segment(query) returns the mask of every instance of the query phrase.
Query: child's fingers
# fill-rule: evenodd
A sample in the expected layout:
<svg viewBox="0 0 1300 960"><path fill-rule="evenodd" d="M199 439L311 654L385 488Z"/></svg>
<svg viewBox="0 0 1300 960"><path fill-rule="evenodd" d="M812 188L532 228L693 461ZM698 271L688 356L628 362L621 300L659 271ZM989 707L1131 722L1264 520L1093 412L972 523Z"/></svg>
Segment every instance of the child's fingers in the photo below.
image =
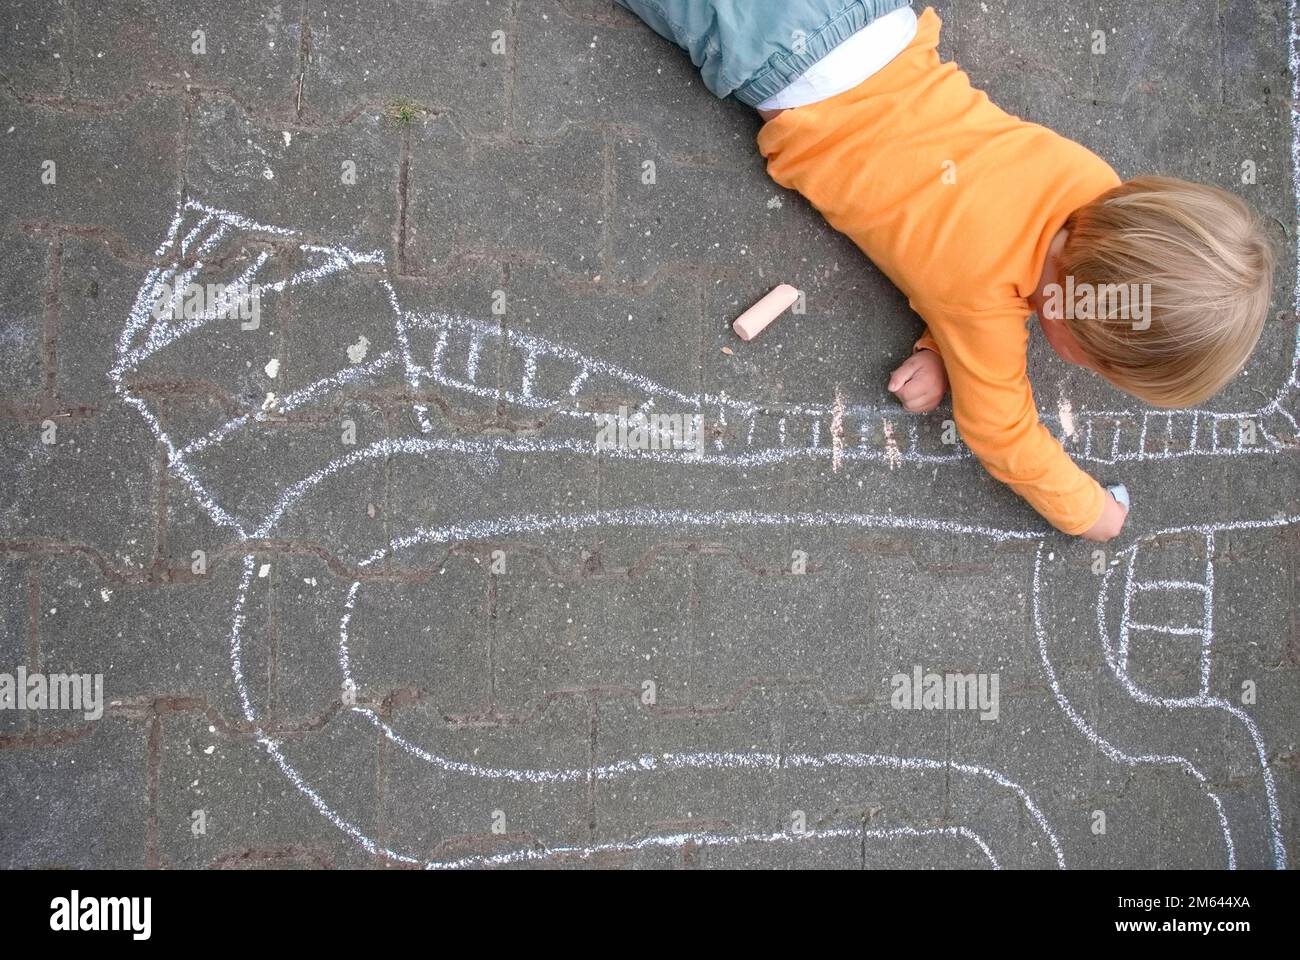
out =
<svg viewBox="0 0 1300 960"><path fill-rule="evenodd" d="M914 354L897 367L891 375L886 388L891 392L898 392L900 388L907 384L918 369L922 366L922 362L918 355Z"/></svg>
<svg viewBox="0 0 1300 960"><path fill-rule="evenodd" d="M924 412L936 406L939 398L939 392L931 377L922 372L911 379L898 390L896 395L907 411L911 412Z"/></svg>
<svg viewBox="0 0 1300 960"><path fill-rule="evenodd" d="M927 412L938 406L939 398L934 391L926 390L918 393L903 402L904 409L910 412L921 413Z"/></svg>

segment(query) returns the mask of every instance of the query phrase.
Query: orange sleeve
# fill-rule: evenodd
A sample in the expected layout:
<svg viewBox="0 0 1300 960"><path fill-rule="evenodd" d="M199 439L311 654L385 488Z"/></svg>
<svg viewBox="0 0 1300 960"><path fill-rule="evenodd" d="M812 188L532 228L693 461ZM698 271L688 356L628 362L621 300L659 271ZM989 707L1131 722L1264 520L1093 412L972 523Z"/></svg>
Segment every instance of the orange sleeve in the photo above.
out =
<svg viewBox="0 0 1300 960"><path fill-rule="evenodd" d="M934 338L926 326L922 335L915 343L913 349L914 352L924 349L930 350L942 356L942 352Z"/></svg>
<svg viewBox="0 0 1300 960"><path fill-rule="evenodd" d="M1011 487L1056 528L1069 535L1081 535L1097 522L1105 506L1103 487L1073 461L1056 437L1039 421L1026 366L1027 332L1023 315L991 312L951 317L927 326L927 335L939 345L949 380L955 421L963 441L992 476Z"/></svg>

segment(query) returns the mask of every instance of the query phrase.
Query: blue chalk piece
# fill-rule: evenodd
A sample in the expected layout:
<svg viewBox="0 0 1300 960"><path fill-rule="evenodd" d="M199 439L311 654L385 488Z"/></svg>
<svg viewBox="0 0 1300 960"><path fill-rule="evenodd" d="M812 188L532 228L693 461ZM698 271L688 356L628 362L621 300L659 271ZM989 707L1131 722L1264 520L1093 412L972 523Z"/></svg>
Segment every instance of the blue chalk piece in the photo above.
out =
<svg viewBox="0 0 1300 960"><path fill-rule="evenodd" d="M1131 510L1131 502L1129 494L1126 487L1122 484L1109 484L1105 489L1109 491L1118 503L1119 502L1127 510Z"/></svg>

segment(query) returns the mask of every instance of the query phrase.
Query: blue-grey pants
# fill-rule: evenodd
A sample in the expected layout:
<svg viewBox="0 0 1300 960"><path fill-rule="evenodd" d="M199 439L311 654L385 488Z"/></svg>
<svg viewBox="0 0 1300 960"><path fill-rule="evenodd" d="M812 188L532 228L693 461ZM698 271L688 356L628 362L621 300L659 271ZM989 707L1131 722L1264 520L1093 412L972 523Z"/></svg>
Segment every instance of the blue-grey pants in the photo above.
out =
<svg viewBox="0 0 1300 960"><path fill-rule="evenodd" d="M705 85L718 97L734 96L753 107L782 90L838 45L874 19L907 4L908 0L615 0L636 14L658 33L685 49L701 72Z"/></svg>

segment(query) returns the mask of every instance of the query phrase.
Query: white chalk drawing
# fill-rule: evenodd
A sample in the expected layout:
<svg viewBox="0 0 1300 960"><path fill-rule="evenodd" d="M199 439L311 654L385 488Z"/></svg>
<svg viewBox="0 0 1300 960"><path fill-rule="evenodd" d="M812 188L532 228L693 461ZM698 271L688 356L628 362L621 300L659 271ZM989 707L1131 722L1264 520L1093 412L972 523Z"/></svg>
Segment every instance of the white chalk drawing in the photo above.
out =
<svg viewBox="0 0 1300 960"><path fill-rule="evenodd" d="M263 251L232 281L230 296L257 282L264 305L277 294L364 266L383 268L384 255L298 241L298 234L192 200L183 201L157 254L160 263L144 279L119 341L112 377L119 397L139 412L168 453L168 466L212 520L245 542L264 540L321 483L366 463L391 458L448 458L473 465L510 453L580 457L596 455L594 413L578 401L601 386L638 398L642 410L659 405L698 414L716 428L704 457L673 450L605 450L603 456L653 460L687 471L742 469L792 458L825 459L831 471L848 462L939 465L969 456L962 447L926 446L913 418L871 407L846 405L838 395L827 405L789 405L774 409L729 396L685 393L545 339L464 317L404 311L385 275L371 271L391 311L391 344L361 363L353 350L335 372L188 439L176 439L133 378L150 358L212 322L217 311L187 320L155 319L149 310L163 286L189 282L204 269L203 257L238 235L286 243L308 264L272 281L260 277L275 258ZM1216 533L1295 525L1300 517L1289 516L1166 530L1143 538L1119 554L1121 563L1100 578L1096 628L1108 667L1129 698L1165 712L1219 710L1248 732L1261 773L1273 864L1287 864L1277 793L1260 731L1246 710L1211 694L1214 583L1211 564ZM323 467L283 485L265 516L242 516L194 461L236 439L252 423L282 415L349 385L371 382L383 374L397 374L416 398L426 386L557 416L549 436L435 437L427 405L412 404L421 435L374 442L332 459ZM1223 838L1225 866L1238 866L1233 824L1207 776L1185 756L1138 753L1099 731L1070 701L1051 658L1039 608L1044 531L1004 529L930 517L824 512L701 511L648 506L574 514L525 514L484 517L409 532L357 561L361 570L420 544L448 544L590 529L827 528L889 530L1036 545L1031 599L1040 662L1064 718L1096 749L1117 765L1172 765L1192 776L1206 797L1208 815ZM952 758L884 755L847 750L814 755L734 751L641 755L590 768L526 768L483 765L440 755L413 742L364 705L348 712L379 730L396 748L441 775L531 784L602 782L642 773L671 774L689 769L766 771L819 769L947 772L1012 794L1060 868L1068 866L1060 838L1028 791L1000 771ZM318 811L369 853L430 868L495 865L700 844L720 847L817 841L941 837L972 844L991 867L1000 863L988 841L969 827L814 830L805 833L673 832L584 847L561 844L437 862L415 852L384 848L334 808L324 785L310 782L289 759L281 742L263 732L244 675L244 635L255 565L252 548L246 552L232 618L229 661L243 712L268 756ZM1298 338L1289 375L1274 399L1256 409L1231 413L1208 411L1071 411L1062 431L1084 438L1072 453L1085 462L1107 464L1180 458L1295 454L1297 424L1291 408L1297 389ZM1201 644L1200 688L1192 697L1164 697L1146 691L1129 675L1130 638L1144 631L1192 637ZM1207 561L1200 581L1142 580L1134 572L1139 554L1166 533L1203 536ZM1205 611L1197 624L1138 623L1130 615L1130 599L1139 592L1195 593ZM349 622L364 581L357 580L339 613L338 658L341 683L357 684L349 649ZM1106 602L1122 575L1123 612L1114 633L1105 619ZM486 385L481 375L487 367L517 371L517 380L505 389ZM858 443L846 443L847 423L884 425L879 432L863 429ZM1243 444L1239 424L1246 418L1258 424L1258 444Z"/></svg>
<svg viewBox="0 0 1300 960"><path fill-rule="evenodd" d="M606 389L638 398L642 411L669 406L674 412L697 415L714 428L712 447L698 463L746 467L793 459L830 460L835 468L850 461L884 462L892 468L907 463L944 464L971 457L963 444L921 435L921 417L890 408L845 404L837 398L826 404L763 405L722 394L686 393L551 341L486 322L444 314L403 311L387 278L376 278L390 302L394 347L360 366L347 366L278 400L262 413L287 413L340 386L364 381L397 366L413 394L429 383L446 392L487 399L524 410L544 411L582 423L574 448L594 450L599 411L582 408L583 395ZM1294 409L1300 389L1300 338L1296 339L1290 375L1272 400L1254 409L1227 412L1208 410L1077 411L1040 413L1044 424L1054 425L1078 462L1105 466L1196 457L1274 455L1300 449L1300 427ZM214 319L215 309L190 321L152 320L147 308L174 272L159 268L149 274L123 336L113 374L115 381L150 357ZM200 256L233 230L290 238L294 231L260 225L234 214L190 201L184 205L158 255ZM257 277L271 258L264 252L231 283L228 298L258 282L264 297L364 265L382 267L383 253L358 254L346 246L299 245L302 253L316 262L310 267L269 283ZM179 468L193 455L222 442L257 418L257 413L232 418L175 450ZM686 450L609 450L615 456L676 462L695 455ZM494 364L516 372L516 381L503 387L479 382L489 352ZM422 364L411 349L412 333L422 331L433 337L432 355ZM416 402L413 411L424 432L432 431L426 406ZM858 425L858 443L845 443L845 423ZM202 268L200 260L176 280L185 284ZM197 215L197 222L183 238L179 234L187 215ZM894 419L905 420L906 439L901 441ZM537 382L545 368L547 385Z"/></svg>

